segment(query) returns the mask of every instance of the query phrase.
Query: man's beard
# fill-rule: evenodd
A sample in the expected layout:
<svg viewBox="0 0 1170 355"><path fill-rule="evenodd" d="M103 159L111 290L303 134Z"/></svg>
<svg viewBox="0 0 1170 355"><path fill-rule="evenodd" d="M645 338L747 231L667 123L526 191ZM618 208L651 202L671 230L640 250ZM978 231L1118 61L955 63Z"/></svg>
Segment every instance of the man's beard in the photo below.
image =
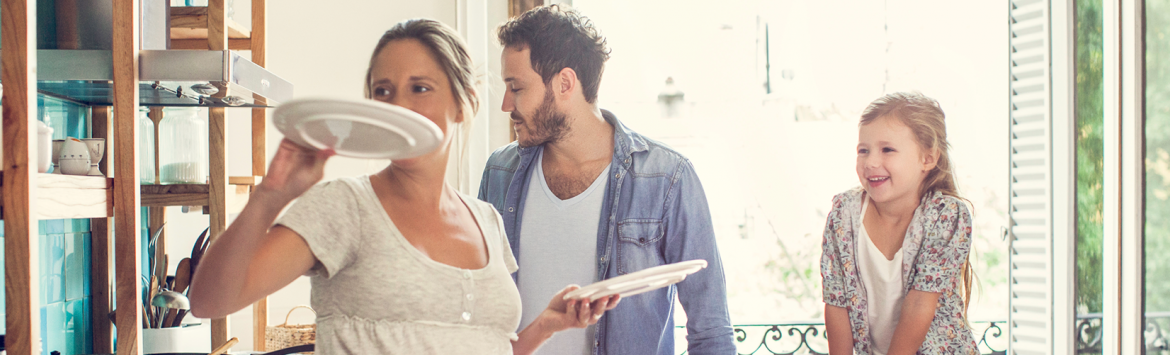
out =
<svg viewBox="0 0 1170 355"><path fill-rule="evenodd" d="M552 91L550 87L546 92L543 100L532 116L527 118L520 115L518 111L513 111L510 116L513 120L522 122L527 132L526 136L517 135L518 142L521 147L531 147L548 143L555 143L564 137L569 130L565 114L556 110Z"/></svg>

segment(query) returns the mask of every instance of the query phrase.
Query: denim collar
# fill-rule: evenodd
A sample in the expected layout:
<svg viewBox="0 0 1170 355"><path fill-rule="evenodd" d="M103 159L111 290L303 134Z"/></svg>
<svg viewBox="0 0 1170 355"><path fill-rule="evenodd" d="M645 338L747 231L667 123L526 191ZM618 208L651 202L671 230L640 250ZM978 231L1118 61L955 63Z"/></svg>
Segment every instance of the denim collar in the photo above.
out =
<svg viewBox="0 0 1170 355"><path fill-rule="evenodd" d="M629 156L636 152L647 151L649 146L644 137L633 132L619 120L616 117L612 112L602 109L601 112L603 117L614 129L614 150L613 161L625 162ZM544 144L532 147L519 147L519 154L524 157L543 150Z"/></svg>

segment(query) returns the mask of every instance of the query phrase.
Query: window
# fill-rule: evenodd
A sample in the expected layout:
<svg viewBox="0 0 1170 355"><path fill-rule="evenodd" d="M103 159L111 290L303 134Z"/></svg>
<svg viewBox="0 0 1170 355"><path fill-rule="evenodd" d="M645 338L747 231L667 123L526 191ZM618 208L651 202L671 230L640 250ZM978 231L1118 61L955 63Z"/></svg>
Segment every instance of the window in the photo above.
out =
<svg viewBox="0 0 1170 355"><path fill-rule="evenodd" d="M1075 298L1076 328L1076 348L1079 353L1102 353L1101 345L1103 289L1102 259L1103 247L1103 126L1103 74L1102 5L1100 0L1076 1L1075 46L1075 115L1076 167L1076 294Z"/></svg>
<svg viewBox="0 0 1170 355"><path fill-rule="evenodd" d="M1145 131L1144 171L1145 175L1144 262L1144 343L1148 354L1170 354L1170 345L1167 338L1170 334L1170 259L1163 256L1170 252L1170 219L1164 217L1170 214L1170 63L1170 44L1166 41L1170 33L1170 0L1146 0L1145 5L1145 93Z"/></svg>
<svg viewBox="0 0 1170 355"><path fill-rule="evenodd" d="M945 111L960 192L974 203L975 216L974 264L981 287L975 290L971 310L977 340L990 328L1001 326L1008 317L1008 250L1001 231L1008 223L1008 130L1006 118L1008 75L1003 3L993 2L941 2L926 0L893 0L882 2L729 0L713 2L574 0L573 5L596 23L613 51L602 81L599 104L636 131L671 146L692 160L707 192L727 276L732 323L746 332L739 351L749 352L762 342L769 342L773 351L787 352L797 345L824 352L823 338L804 344L774 344L764 338L767 329L743 325L789 325L802 331L823 321L819 264L823 227L833 196L859 184L854 169L858 118L867 103L886 93L914 89L940 101ZM1000 338L990 331L981 351L1006 350L1006 326ZM681 308L676 324L683 325Z"/></svg>

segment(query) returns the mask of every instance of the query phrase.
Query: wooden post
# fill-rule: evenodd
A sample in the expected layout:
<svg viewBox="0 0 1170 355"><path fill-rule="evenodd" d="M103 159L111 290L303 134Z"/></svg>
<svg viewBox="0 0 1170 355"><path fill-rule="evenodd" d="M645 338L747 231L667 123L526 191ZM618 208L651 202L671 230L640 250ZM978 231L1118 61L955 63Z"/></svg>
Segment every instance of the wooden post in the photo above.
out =
<svg viewBox="0 0 1170 355"><path fill-rule="evenodd" d="M266 174L266 108L259 107L252 109L252 176L262 176ZM262 67L266 67L266 0L252 0L251 58L254 63ZM266 329L268 325L268 300L266 296L253 304L253 348L257 351L266 351Z"/></svg>
<svg viewBox="0 0 1170 355"><path fill-rule="evenodd" d="M36 78L35 23L36 5L34 1L22 0L3 0L0 4L0 24L2 35L0 57L3 68L0 78L4 85L2 96L3 126L3 205L5 258L6 328L5 348L9 354L22 355L40 353L37 343L40 336L38 264L38 221L31 212L36 198L36 151L33 147L36 140Z"/></svg>
<svg viewBox="0 0 1170 355"><path fill-rule="evenodd" d="M93 218L91 222L91 286L92 294L90 299L93 348L94 353L110 353L112 349L112 330L111 323L108 317L112 305L110 295L111 285L111 245L110 236L114 235L112 229L114 224L111 218ZM110 119L110 106L93 106L91 110L91 128L93 137L106 139L106 152L105 157L115 157L113 137L114 127ZM113 177L114 168L110 162L114 159L105 159L101 164L101 171L109 177Z"/></svg>
<svg viewBox="0 0 1170 355"><path fill-rule="evenodd" d="M531 9L544 5L544 0L508 0L509 6L509 18L514 18ZM515 141L517 138L513 120L508 120L510 141Z"/></svg>
<svg viewBox="0 0 1170 355"><path fill-rule="evenodd" d="M116 295L117 310L116 321L118 355L142 353L140 328L142 316L141 273L140 210L140 189L138 159L136 147L138 140L137 109L139 101L138 81L139 77L139 0L114 0L113 15L113 60L114 120L115 173L114 184Z"/></svg>
<svg viewBox="0 0 1170 355"><path fill-rule="evenodd" d="M222 107L211 107L209 111L208 125L209 133L209 210L210 229L209 236L213 241L226 229L227 221L226 202L227 198L226 123L226 110ZM208 0L208 49L215 51L228 50L226 14L226 0ZM230 336L228 317L212 320L212 348L217 347L227 342ZM220 91L221 96L227 93Z"/></svg>
<svg viewBox="0 0 1170 355"><path fill-rule="evenodd" d="M533 8L545 5L544 4L544 0L509 0L509 18L513 18Z"/></svg>

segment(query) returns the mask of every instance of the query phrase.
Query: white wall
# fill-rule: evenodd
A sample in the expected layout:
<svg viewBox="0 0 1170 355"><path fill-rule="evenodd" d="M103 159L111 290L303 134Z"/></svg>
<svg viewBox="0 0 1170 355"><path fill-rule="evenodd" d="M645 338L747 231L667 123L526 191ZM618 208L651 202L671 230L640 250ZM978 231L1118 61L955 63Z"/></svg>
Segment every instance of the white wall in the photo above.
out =
<svg viewBox="0 0 1170 355"><path fill-rule="evenodd" d="M483 82L491 87L481 100L481 112L476 123L491 126L478 128L490 137L481 137L477 155L481 161L493 149L508 142L507 116L499 112L500 101L493 93L502 93L503 85L499 78L499 51L493 28L507 18L507 0L478 0L447 0L419 1L403 0L322 2L303 0L268 1L268 68L294 84L296 97L319 96L361 97L365 72L373 47L382 34L394 24L405 19L423 17L435 19L455 27L459 24L461 9L472 9L480 21L461 21L476 28L461 28L460 32L469 37L469 43L479 40L481 51L476 59ZM168 209L167 251L173 261L189 254L195 238L207 226L208 218L201 214L184 214L176 207ZM310 286L307 278L301 278L269 297L269 325L280 324L291 307L309 303ZM384 168L388 162L352 159L337 157L328 162L325 179L368 174ZM228 150L242 153L250 143L250 111L246 109L229 109ZM239 351L252 349L252 311L250 306L231 317L231 334L241 340L233 349ZM229 176L250 175L251 160L248 154L229 155ZM250 1L242 0L235 3L236 19L247 25L250 21ZM269 124L268 143L269 160L282 135ZM292 323L312 323L312 315L299 311L290 318ZM467 172L477 184L482 166Z"/></svg>

